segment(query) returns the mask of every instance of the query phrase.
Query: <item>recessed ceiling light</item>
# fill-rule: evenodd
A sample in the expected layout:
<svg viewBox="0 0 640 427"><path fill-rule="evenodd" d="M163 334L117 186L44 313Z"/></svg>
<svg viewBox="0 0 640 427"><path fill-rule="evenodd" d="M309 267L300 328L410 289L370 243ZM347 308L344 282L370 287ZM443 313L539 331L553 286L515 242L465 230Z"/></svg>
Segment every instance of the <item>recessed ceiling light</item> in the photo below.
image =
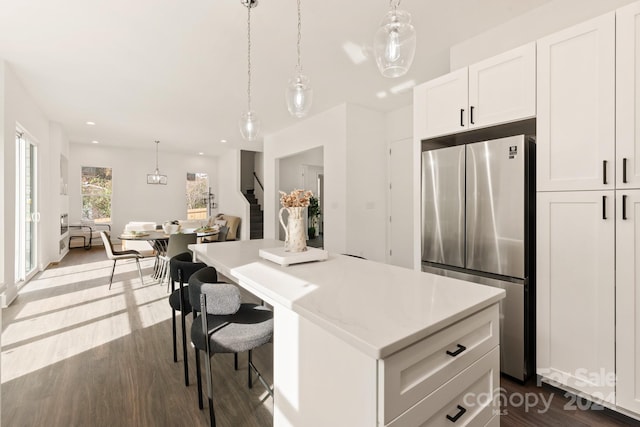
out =
<svg viewBox="0 0 640 427"><path fill-rule="evenodd" d="M220 142L223 143L227 143L227 140L225 139L221 139Z"/></svg>
<svg viewBox="0 0 640 427"><path fill-rule="evenodd" d="M91 121L87 121L86 124L90 126L96 125L95 124L95 122Z"/></svg>
<svg viewBox="0 0 640 427"><path fill-rule="evenodd" d="M356 44L356 43L348 41L348 42L343 43L342 47L344 51L348 57L353 63L357 65L362 63L366 61L368 57L367 56L367 50L362 46Z"/></svg>
<svg viewBox="0 0 640 427"><path fill-rule="evenodd" d="M415 80L409 80L404 82L390 88L390 92L395 95L395 94L399 94L408 91L413 88L416 84Z"/></svg>
<svg viewBox="0 0 640 427"><path fill-rule="evenodd" d="M95 140L93 140L92 143L95 144L99 144L99 141Z"/></svg>
<svg viewBox="0 0 640 427"><path fill-rule="evenodd" d="M204 152L198 152L198 155L202 156L203 154L204 156Z"/></svg>

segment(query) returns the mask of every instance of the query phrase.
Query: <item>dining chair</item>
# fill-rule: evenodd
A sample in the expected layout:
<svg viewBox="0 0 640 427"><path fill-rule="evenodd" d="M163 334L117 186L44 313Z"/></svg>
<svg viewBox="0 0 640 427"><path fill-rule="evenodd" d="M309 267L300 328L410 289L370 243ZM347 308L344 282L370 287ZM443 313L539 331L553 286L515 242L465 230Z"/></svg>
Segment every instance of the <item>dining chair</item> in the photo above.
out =
<svg viewBox="0 0 640 427"><path fill-rule="evenodd" d="M140 253L134 250L116 251L113 248L109 233L106 231L101 231L100 235L102 239L108 259L113 260L113 265L109 283L109 291L111 288L116 264L118 260L131 259L135 259L141 283L144 285L141 269L139 261L143 257Z"/></svg>
<svg viewBox="0 0 640 427"><path fill-rule="evenodd" d="M192 262L192 254L189 252L184 252L171 258L169 262L171 293L169 297L169 304L172 309L173 352L174 363L177 362L177 338L176 313L179 310L181 317L182 343L183 351L185 386L189 386L188 366L186 332L186 323L185 318L193 311L189 299L189 286L184 284L189 281L192 274L206 266L206 264L198 262ZM179 282L179 288L175 290L175 282Z"/></svg>
<svg viewBox="0 0 640 427"><path fill-rule="evenodd" d="M227 240L227 236L229 231L229 227L225 225L219 227L219 231L217 235L218 237L217 241L219 242L223 242Z"/></svg>
<svg viewBox="0 0 640 427"><path fill-rule="evenodd" d="M248 352L248 385L251 389L253 383L252 376L254 372L273 398L273 390L264 379L252 361L252 350L269 342L273 335L273 312L264 306L251 303L241 303L240 292L237 286L226 283L203 283L200 288L200 301L201 313L193 322L191 330L191 340L196 350L205 352L207 361L206 365L208 401L211 427L216 425L213 401L213 388L211 370L211 357L217 353L231 353ZM201 375L198 363L197 370L198 377Z"/></svg>
<svg viewBox="0 0 640 427"><path fill-rule="evenodd" d="M197 243L197 233L175 233L170 235L166 249L164 253L159 255L158 258L160 265L159 281L161 285L166 279L167 283L167 292L169 292L169 262L172 257L185 252L192 252L188 249L188 245Z"/></svg>

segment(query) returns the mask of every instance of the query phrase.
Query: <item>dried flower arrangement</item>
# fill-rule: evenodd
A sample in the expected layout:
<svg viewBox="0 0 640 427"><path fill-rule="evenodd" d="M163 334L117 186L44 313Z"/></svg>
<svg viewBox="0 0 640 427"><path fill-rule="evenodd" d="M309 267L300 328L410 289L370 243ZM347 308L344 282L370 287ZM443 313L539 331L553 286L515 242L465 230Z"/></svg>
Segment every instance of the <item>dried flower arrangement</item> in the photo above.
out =
<svg viewBox="0 0 640 427"><path fill-rule="evenodd" d="M279 191L280 195L280 202L283 207L305 207L309 206L310 202L310 198L313 197L313 193L308 190L295 189L290 193L288 194L282 191Z"/></svg>

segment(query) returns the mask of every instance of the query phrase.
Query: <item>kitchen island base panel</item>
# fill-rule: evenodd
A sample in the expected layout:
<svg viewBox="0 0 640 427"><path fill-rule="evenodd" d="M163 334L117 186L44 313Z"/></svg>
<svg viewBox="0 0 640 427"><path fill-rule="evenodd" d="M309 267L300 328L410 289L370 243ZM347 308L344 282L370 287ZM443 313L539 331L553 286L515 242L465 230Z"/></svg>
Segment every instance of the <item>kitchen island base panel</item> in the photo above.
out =
<svg viewBox="0 0 640 427"><path fill-rule="evenodd" d="M376 426L376 395L377 391L376 360L367 356L356 348L288 309L277 304L274 307L274 364L274 427Z"/></svg>

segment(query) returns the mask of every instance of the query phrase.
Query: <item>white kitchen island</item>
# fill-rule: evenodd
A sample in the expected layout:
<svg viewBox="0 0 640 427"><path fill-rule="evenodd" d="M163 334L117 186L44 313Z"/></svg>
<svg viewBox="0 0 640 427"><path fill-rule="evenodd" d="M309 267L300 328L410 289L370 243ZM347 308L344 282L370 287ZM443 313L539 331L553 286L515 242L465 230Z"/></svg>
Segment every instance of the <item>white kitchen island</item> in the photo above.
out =
<svg viewBox="0 0 640 427"><path fill-rule="evenodd" d="M499 332L498 303L504 296L504 290L342 255L329 254L329 260L283 267L258 257L258 249L282 246L282 242L267 239L191 245L195 258L211 266L272 306L274 311L274 427L346 426L499 425L498 405L496 393L499 386Z"/></svg>

